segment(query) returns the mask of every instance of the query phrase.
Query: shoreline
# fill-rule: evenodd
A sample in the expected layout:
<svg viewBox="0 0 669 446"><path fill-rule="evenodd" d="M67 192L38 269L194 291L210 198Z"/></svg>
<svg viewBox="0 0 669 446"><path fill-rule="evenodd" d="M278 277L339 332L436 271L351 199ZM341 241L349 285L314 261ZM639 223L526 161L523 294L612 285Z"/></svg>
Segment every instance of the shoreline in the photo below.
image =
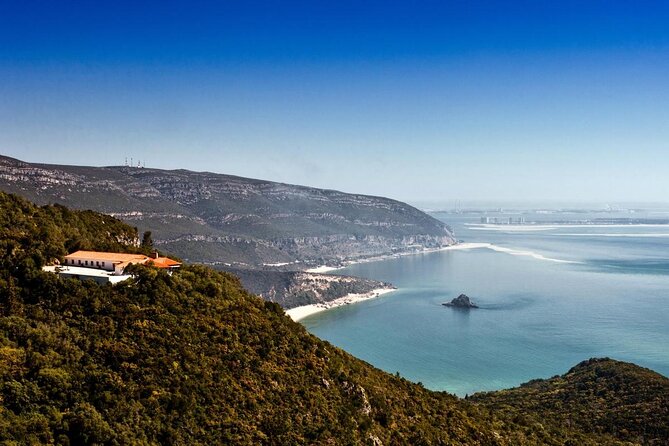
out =
<svg viewBox="0 0 669 446"><path fill-rule="evenodd" d="M286 315L292 318L296 322L309 316L323 311L376 298L397 290L396 288L378 288L367 293L357 294L351 293L331 301L301 306L285 310Z"/></svg>
<svg viewBox="0 0 669 446"><path fill-rule="evenodd" d="M572 263L582 263L577 261L550 258L543 255L529 251L514 250L510 248L498 246L488 242L466 242L451 245L439 248L431 248L415 252L409 252L373 257L357 260L344 261L342 266L334 266L323 265L304 270L304 272L311 273L318 273L322 274L343 269L349 266L357 264L387 260L412 255L427 254L436 252L456 250L485 249L506 254L523 257L530 257L538 260L569 264ZM363 294L350 294L336 299L332 301L301 306L286 310L286 314L292 318L296 322L313 314L346 305L351 304L378 297L384 294L397 290L397 288L379 288Z"/></svg>
<svg viewBox="0 0 669 446"><path fill-rule="evenodd" d="M384 255L356 260L352 260L344 261L342 266L334 266L322 265L304 270L304 272L311 273L326 273L343 269L349 266L357 264L387 260L406 256L426 254L437 252L453 250L465 250L472 249L487 248L491 246L491 243L470 242L458 243L438 248L429 248L419 251L413 251Z"/></svg>
<svg viewBox="0 0 669 446"><path fill-rule="evenodd" d="M489 242L465 242L438 248L429 248L421 251L413 252L409 252L380 256L361 259L344 261L343 265L334 267L332 266L324 265L304 270L304 272L311 273L327 273L343 269L349 266L357 264L387 260L412 255L428 254L430 253L455 250L486 249L511 255L525 257L530 257L538 260L569 264L579 264L583 262L573 260L557 259L544 256L544 255L530 251L499 246Z"/></svg>

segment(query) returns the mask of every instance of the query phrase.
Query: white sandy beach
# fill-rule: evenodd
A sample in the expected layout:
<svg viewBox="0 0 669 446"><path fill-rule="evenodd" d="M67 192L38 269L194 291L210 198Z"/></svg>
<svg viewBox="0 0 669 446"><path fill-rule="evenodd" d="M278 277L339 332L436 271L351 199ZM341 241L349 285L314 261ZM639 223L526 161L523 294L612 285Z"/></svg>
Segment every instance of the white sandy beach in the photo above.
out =
<svg viewBox="0 0 669 446"><path fill-rule="evenodd" d="M375 289L368 293L360 294L349 294L340 298L327 302L302 306L286 310L286 314L290 316L294 321L298 321L310 315L330 309L363 301L375 298L393 291L396 289L381 288L379 289Z"/></svg>
<svg viewBox="0 0 669 446"><path fill-rule="evenodd" d="M305 270L305 272L312 273L325 273L340 269L344 267L333 267L324 265L316 267Z"/></svg>

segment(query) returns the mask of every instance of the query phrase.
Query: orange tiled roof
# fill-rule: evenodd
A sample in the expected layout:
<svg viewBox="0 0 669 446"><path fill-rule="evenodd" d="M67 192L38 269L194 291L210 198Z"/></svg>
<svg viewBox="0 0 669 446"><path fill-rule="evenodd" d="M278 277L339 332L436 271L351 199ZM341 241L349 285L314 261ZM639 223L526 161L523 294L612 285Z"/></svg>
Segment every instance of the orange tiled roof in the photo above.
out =
<svg viewBox="0 0 669 446"><path fill-rule="evenodd" d="M141 254L114 253L108 252L84 251L80 250L66 256L65 259L80 260L89 259L104 261L108 261L114 264L121 264L121 266L126 266L130 263L144 263L148 261L154 266L160 268L168 268L181 266L182 264L166 257L151 258Z"/></svg>
<svg viewBox="0 0 669 446"><path fill-rule="evenodd" d="M167 268L181 266L181 263L175 261L169 258L165 257L157 257L159 258L149 259L149 263L154 266L160 268Z"/></svg>
<svg viewBox="0 0 669 446"><path fill-rule="evenodd" d="M84 251L80 250L66 256L65 259L72 259L76 260L81 259L88 259L103 260L113 262L139 262L145 261L149 258L146 255L138 254L114 253L108 252Z"/></svg>

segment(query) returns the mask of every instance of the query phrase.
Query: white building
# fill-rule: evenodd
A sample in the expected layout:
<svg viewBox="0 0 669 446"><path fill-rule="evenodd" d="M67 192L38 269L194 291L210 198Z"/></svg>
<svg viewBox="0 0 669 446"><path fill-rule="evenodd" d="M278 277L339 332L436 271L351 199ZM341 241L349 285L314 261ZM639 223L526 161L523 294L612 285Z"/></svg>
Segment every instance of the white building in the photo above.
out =
<svg viewBox="0 0 669 446"><path fill-rule="evenodd" d="M133 263L138 263L143 264L150 258L142 254L133 254L87 251L77 251L64 257L63 266L102 269L102 270L111 271L116 275L121 275L125 267Z"/></svg>
<svg viewBox="0 0 669 446"><path fill-rule="evenodd" d="M112 283L112 284L124 281L132 277L131 275L126 275L122 274L118 275L111 271L99 269L74 266L65 266L54 265L42 267L44 271L55 273L64 278L74 278L82 280L92 280L100 284Z"/></svg>
<svg viewBox="0 0 669 446"><path fill-rule="evenodd" d="M94 280L99 283L116 283L132 277L124 274L124 269L131 264L144 264L164 269L171 271L180 267L182 264L166 257L159 257L156 252L152 257L141 254L134 254L88 251L78 251L64 257L62 265L44 267L45 271L54 272L64 277Z"/></svg>

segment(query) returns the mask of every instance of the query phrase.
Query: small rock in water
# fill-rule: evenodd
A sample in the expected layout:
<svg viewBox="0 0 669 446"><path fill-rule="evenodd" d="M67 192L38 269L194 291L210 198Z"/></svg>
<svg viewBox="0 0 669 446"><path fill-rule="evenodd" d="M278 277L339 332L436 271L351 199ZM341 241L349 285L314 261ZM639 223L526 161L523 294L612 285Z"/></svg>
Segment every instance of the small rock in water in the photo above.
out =
<svg viewBox="0 0 669 446"><path fill-rule="evenodd" d="M465 308L480 308L475 304L473 303L467 295L461 294L450 302L441 304L450 307Z"/></svg>

